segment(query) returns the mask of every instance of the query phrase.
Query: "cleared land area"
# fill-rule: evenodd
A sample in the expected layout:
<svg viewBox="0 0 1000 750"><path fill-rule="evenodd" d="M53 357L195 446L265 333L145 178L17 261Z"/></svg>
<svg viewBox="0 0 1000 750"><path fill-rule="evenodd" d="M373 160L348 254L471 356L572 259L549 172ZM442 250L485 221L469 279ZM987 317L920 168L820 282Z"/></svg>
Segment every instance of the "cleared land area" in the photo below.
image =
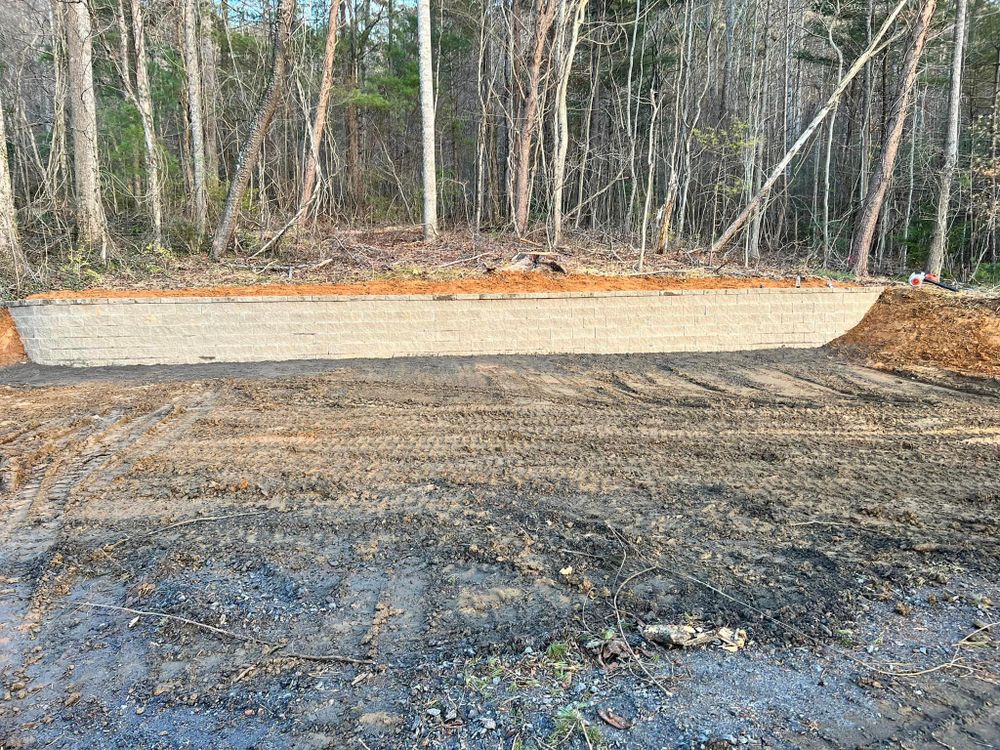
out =
<svg viewBox="0 0 1000 750"><path fill-rule="evenodd" d="M990 747L1000 742L994 602L1000 597L997 518L1000 504L1000 384L950 377L918 382L813 351L748 354L444 359L69 371L20 365L0 371L0 513L0 746L115 748L694 747ZM667 649L640 634L650 624L734 629L735 645Z"/></svg>

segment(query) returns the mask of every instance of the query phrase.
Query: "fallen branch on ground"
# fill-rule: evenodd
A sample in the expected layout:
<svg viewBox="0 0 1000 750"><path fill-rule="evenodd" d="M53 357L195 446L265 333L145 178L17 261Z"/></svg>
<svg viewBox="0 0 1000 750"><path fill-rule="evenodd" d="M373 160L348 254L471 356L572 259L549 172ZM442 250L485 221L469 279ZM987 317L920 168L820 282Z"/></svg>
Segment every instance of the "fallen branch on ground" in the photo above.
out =
<svg viewBox="0 0 1000 750"><path fill-rule="evenodd" d="M143 539L173 529L197 523L227 520L235 518L249 517L262 515L270 511L263 510L218 516L209 516L193 518L167 525L138 536L129 535L110 545L112 549L131 539Z"/></svg>
<svg viewBox="0 0 1000 750"><path fill-rule="evenodd" d="M466 262L471 262L479 259L491 253L484 252L477 255L452 261L439 265L438 268L444 268L460 264Z"/></svg>
<svg viewBox="0 0 1000 750"><path fill-rule="evenodd" d="M287 644L277 643L265 640L252 636L245 635L187 618L162 612L143 610L91 602L81 602L83 606L131 614L137 617L151 617L167 619L220 635L221 636L248 643L253 643L269 649L269 655L280 652L282 656L304 660L326 662L337 662L360 665L370 665L375 663L371 660L355 658L338 654L310 654L294 651L286 651Z"/></svg>
<svg viewBox="0 0 1000 750"><path fill-rule="evenodd" d="M617 587L613 597L612 604L616 620L617 628L623 644L630 655L649 680L667 697L672 697L673 693L647 668L626 638L618 602L619 595L626 585L637 578L655 570L655 566L642 570L629 576Z"/></svg>

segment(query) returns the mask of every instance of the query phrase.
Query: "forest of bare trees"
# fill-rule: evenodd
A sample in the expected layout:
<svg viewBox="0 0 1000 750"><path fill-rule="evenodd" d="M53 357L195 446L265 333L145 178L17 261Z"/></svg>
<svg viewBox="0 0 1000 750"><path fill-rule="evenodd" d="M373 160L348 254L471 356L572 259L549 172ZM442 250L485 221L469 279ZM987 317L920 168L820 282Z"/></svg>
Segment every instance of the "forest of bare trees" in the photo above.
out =
<svg viewBox="0 0 1000 750"><path fill-rule="evenodd" d="M613 239L632 251L637 270L651 254L669 253L738 264L787 264L861 275L933 270L965 280L1000 281L1000 5L990 0L299 0L6 0L0 6L0 231L0 293L28 288L69 266L95 274L148 254L199 254L216 259L278 248L342 227L422 223L428 241L441 229L520 235L551 245Z"/></svg>

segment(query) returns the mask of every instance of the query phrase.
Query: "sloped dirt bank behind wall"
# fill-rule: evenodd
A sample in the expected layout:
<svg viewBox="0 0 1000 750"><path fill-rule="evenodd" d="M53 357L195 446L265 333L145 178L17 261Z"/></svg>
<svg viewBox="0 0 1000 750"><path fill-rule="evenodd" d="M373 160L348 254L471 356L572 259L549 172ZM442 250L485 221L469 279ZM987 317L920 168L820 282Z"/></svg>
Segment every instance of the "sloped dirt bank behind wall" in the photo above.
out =
<svg viewBox="0 0 1000 750"><path fill-rule="evenodd" d="M939 368L962 374L1000 378L1000 297L989 297L964 293L958 294L924 290L897 289L887 291L871 309L859 325L832 343L829 347L879 369L916 371L930 368Z"/></svg>
<svg viewBox="0 0 1000 750"><path fill-rule="evenodd" d="M715 277L645 276L606 276L586 274L559 275L546 273L502 272L463 278L438 280L386 279L360 283L336 284L266 284L247 286L194 287L174 289L99 289L54 291L33 295L28 299L98 298L276 296L459 294L631 291L756 288L787 288L796 286L796 278L764 278L725 276ZM800 280L803 287L827 287L827 279L813 277Z"/></svg>
<svg viewBox="0 0 1000 750"><path fill-rule="evenodd" d="M16 363L25 359L26 354L9 310L0 307L0 367Z"/></svg>

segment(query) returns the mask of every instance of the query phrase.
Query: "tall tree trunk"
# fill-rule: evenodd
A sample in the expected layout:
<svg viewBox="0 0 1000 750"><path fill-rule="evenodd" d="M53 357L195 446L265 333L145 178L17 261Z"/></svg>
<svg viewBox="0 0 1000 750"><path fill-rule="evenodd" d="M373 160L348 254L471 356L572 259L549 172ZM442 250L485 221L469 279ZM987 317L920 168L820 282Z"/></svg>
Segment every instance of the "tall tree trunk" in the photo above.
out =
<svg viewBox="0 0 1000 750"><path fill-rule="evenodd" d="M435 239L438 231L437 220L437 198L435 152L435 112L433 64L432 59L430 5L429 0L419 0L418 15L419 63L423 170L423 231L425 240L430 241Z"/></svg>
<svg viewBox="0 0 1000 750"><path fill-rule="evenodd" d="M872 242L891 179L912 97L912 93L936 4L936 0L925 0L913 29L912 42L904 60L902 77L891 112L884 143L870 183L854 233L851 253L854 259L853 269L856 276L863 277L868 275L869 258Z"/></svg>
<svg viewBox="0 0 1000 750"><path fill-rule="evenodd" d="M646 251L647 233L650 217L655 174L654 167L655 131L660 104L659 96L655 90L650 90L651 110L648 136L647 165L647 175L643 209L640 226L640 251L637 270L643 271Z"/></svg>
<svg viewBox="0 0 1000 750"><path fill-rule="evenodd" d="M361 169L360 142L360 118L358 105L354 101L353 93L360 85L360 47L361 42L355 4L352 0L343 7L350 8L349 24L350 28L347 65L347 87L352 93L352 97L345 107L345 129L347 144L346 156L347 190L352 209L357 212L364 202L364 183Z"/></svg>
<svg viewBox="0 0 1000 750"><path fill-rule="evenodd" d="M870 177L872 148L871 141L873 103L874 93L872 72L870 66L864 70L862 113L860 127L860 142L859 177L858 181L859 199L863 199L868 191ZM870 45L874 28L875 0L865 0L866 42Z"/></svg>
<svg viewBox="0 0 1000 750"><path fill-rule="evenodd" d="M554 20L558 0L538 0L538 8L533 41L533 48L529 71L529 78L520 117L520 128L516 140L516 167L514 191L515 211L514 221L515 231L522 235L526 229L530 202L530 184L532 172L534 134L536 129L542 67L547 36Z"/></svg>
<svg viewBox="0 0 1000 750"><path fill-rule="evenodd" d="M952 64L947 127L944 148L944 158L940 176L941 183L938 197L936 219L929 254L927 268L929 272L939 276L945 260L946 243L951 189L957 165L962 87L962 71L963 67L967 9L967 0L957 0L955 15L954 46Z"/></svg>
<svg viewBox="0 0 1000 750"><path fill-rule="evenodd" d="M839 108L836 104L830 116L825 152L824 165L823 214L822 219L823 245L823 266L828 268L831 257L830 216L830 205L832 174L832 157L836 120ZM838 61L838 79L842 76L844 62L843 53L834 40L832 23L827 29L828 42L835 53Z"/></svg>
<svg viewBox="0 0 1000 750"><path fill-rule="evenodd" d="M195 224L199 245L206 232L207 216L207 204L202 89L202 80L200 60L199 28L198 19L199 15L198 0L183 0L184 54L189 116L193 186L190 209L192 218Z"/></svg>
<svg viewBox="0 0 1000 750"><path fill-rule="evenodd" d="M560 77L558 83L556 101L557 120L556 137L556 151L553 162L552 195L552 241L554 245L559 245L562 239L563 209L563 200L566 162L569 142L569 132L567 108L567 97L570 77L578 43L580 30L585 16L588 0L576 0L575 13L573 17L568 47L559 63L560 67Z"/></svg>
<svg viewBox="0 0 1000 750"><path fill-rule="evenodd" d="M145 35L141 0L131 0L131 10L132 28L135 51L136 101L140 116L144 136L146 177L147 181L146 193L155 246L162 246L162 199L153 109L146 57Z"/></svg>
<svg viewBox="0 0 1000 750"><path fill-rule="evenodd" d="M213 34L213 18L211 5L201 11L200 55L202 91L205 168L208 189L219 181L219 146L217 98L219 94L218 87L218 68L219 50Z"/></svg>
<svg viewBox="0 0 1000 750"><path fill-rule="evenodd" d="M0 281L8 276L14 280L15 286L20 287L20 279L26 270L26 266L21 248L8 159L4 109L3 102L0 99Z"/></svg>
<svg viewBox="0 0 1000 750"><path fill-rule="evenodd" d="M98 251L101 262L106 262L109 239L107 221L102 202L99 168L96 103L93 75L93 58L91 17L87 1L65 3L69 80L68 93L71 100L71 121L75 185L77 237L78 244L86 249Z"/></svg>
<svg viewBox="0 0 1000 750"><path fill-rule="evenodd" d="M729 99L733 76L734 34L736 23L735 0L724 0L725 26L725 34L723 74L720 89L720 118L723 124L727 124L732 103Z"/></svg>
<svg viewBox="0 0 1000 750"><path fill-rule="evenodd" d="M67 150L67 122L66 109L68 101L67 87L68 83L65 19L65 12L61 0L50 0L50 21L52 38L53 98L52 96L53 121L45 180L47 191L54 205L58 206L64 203L68 190L67 185L70 173Z"/></svg>
<svg viewBox="0 0 1000 750"><path fill-rule="evenodd" d="M320 151L324 135L333 83L333 70L337 40L337 33L341 0L331 0L328 28L320 90L310 136L310 141L304 169L302 190L299 203L301 218L312 212L311 205L317 178Z"/></svg>
<svg viewBox="0 0 1000 750"><path fill-rule="evenodd" d="M235 230L239 209L263 142L281 97L281 86L284 80L287 61L287 49L295 12L295 0L280 0L278 11L274 18L272 30L273 50L268 85L250 127L249 132L240 152L221 218L212 241L211 256L216 261L230 244Z"/></svg>

